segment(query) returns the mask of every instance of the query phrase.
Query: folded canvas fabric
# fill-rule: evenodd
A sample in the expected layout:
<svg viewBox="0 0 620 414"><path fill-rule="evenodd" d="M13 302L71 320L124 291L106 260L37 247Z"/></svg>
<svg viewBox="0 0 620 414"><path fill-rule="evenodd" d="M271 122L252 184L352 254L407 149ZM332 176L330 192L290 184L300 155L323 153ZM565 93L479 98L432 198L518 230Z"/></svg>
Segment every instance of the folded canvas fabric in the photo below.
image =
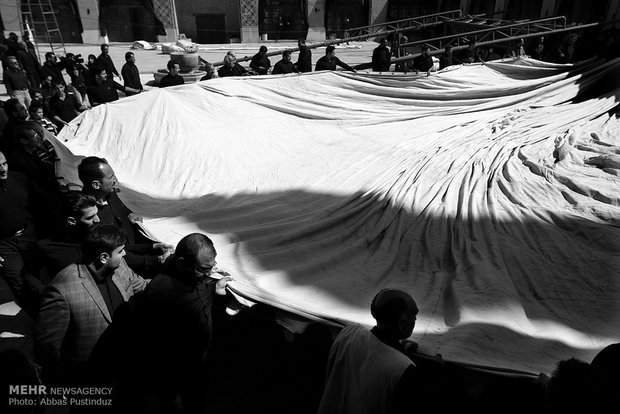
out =
<svg viewBox="0 0 620 414"><path fill-rule="evenodd" d="M620 61L559 65L524 59L481 65L460 66L429 76L336 72L217 79L181 87L154 90L87 111L62 132L55 144L62 160L59 173L68 182L77 183L76 166L84 155L104 156L116 170L125 203L145 218L145 226L155 238L173 244L190 232L205 232L215 241L219 265L236 279L230 286L240 295L308 318L340 324L354 322L373 326L368 304L380 288L403 288L415 298L421 311L412 337L431 353L441 353L446 360L549 374L559 360L573 356L589 361L603 346L620 341L620 180L616 155L620 154L620 124L617 114Z"/></svg>

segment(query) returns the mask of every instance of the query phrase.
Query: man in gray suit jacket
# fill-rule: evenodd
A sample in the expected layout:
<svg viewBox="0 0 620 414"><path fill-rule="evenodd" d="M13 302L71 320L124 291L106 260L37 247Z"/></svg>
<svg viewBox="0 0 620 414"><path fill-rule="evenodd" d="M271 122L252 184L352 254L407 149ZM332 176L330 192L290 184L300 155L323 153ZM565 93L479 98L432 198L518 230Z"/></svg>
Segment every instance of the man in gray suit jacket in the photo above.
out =
<svg viewBox="0 0 620 414"><path fill-rule="evenodd" d="M42 365L44 378L48 383L73 383L77 385L85 382L88 358L98 339L111 322L114 311L134 294L145 289L147 282L128 267L123 257L125 253L125 237L120 229L112 225L102 225L92 230L82 244L83 258L81 263L71 264L60 272L45 290L35 329L35 360Z"/></svg>

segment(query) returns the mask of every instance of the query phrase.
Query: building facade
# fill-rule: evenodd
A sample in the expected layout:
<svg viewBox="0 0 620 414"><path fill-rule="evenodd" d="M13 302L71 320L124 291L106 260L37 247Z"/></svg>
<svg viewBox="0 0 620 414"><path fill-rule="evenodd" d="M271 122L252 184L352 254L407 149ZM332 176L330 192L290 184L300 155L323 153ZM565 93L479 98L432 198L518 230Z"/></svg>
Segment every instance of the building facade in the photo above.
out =
<svg viewBox="0 0 620 414"><path fill-rule="evenodd" d="M262 40L272 40L305 38L311 41L322 41L330 37L342 37L346 26L357 27L440 12L460 9L464 14L481 15L497 19L534 19L562 15L566 17L568 22L587 23L604 20L615 21L620 13L620 0L591 1L587 0L50 0L64 42L97 44L108 41L128 42L138 40L153 42L175 41L180 33L198 43L256 42ZM47 0L0 0L0 26L6 35L10 32L22 33L24 24L20 10L23 4L45 2Z"/></svg>

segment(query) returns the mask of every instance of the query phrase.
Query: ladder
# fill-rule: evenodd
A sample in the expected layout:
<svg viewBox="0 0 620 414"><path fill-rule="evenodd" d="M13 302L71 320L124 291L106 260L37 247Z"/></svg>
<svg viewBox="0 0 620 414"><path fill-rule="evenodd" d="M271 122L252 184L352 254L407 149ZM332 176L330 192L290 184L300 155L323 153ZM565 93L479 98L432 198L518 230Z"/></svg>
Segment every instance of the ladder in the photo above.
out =
<svg viewBox="0 0 620 414"><path fill-rule="evenodd" d="M66 48L58 24L51 0L21 0L21 5L20 9L21 15L22 32L32 31L31 41L35 44L37 54L40 58L39 44L44 43L48 44L51 52L61 51L66 55Z"/></svg>

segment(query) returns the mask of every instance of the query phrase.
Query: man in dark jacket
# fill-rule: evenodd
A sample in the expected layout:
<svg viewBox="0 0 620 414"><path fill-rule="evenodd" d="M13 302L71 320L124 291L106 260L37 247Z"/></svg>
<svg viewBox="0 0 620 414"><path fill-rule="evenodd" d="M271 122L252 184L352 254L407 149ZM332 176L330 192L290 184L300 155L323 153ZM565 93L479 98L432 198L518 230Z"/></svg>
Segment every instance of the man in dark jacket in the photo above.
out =
<svg viewBox="0 0 620 414"><path fill-rule="evenodd" d="M180 70L180 66L176 61L170 60L167 64L167 68L169 73L163 77L160 81L159 86L161 88L172 86L176 86L184 84L184 78L179 74Z"/></svg>
<svg viewBox="0 0 620 414"><path fill-rule="evenodd" d="M17 301L22 299L24 281L22 276L26 261L36 239L36 235L32 222L33 190L28 178L18 172L9 172L7 160L4 154L0 151L0 211L3 211L0 215L0 274L5 280Z"/></svg>
<svg viewBox="0 0 620 414"><path fill-rule="evenodd" d="M312 54L310 48L306 44L305 40L301 39L298 42L299 51L298 60L295 64L298 70L303 73L312 71Z"/></svg>
<svg viewBox="0 0 620 414"><path fill-rule="evenodd" d="M107 347L104 351L108 358L127 354L121 349L140 349L143 353L139 361L119 361L119 399L127 405L122 407L122 412L137 412L138 407L146 402L157 412L161 409L174 407L180 402L184 413L202 413L205 409L205 392L207 380L205 361L213 335L212 312L213 305L223 305L217 297L226 295L225 289L231 277L215 273L216 253L213 243L206 235L194 233L184 237L177 245L174 255L166 265L164 271L153 278L141 296L136 296L116 315L107 339ZM126 390L130 396L125 400L122 396Z"/></svg>
<svg viewBox="0 0 620 414"><path fill-rule="evenodd" d="M299 73L298 69L291 61L291 50L285 50L282 54L282 59L275 64L271 74L286 74L296 72L294 73Z"/></svg>
<svg viewBox="0 0 620 414"><path fill-rule="evenodd" d="M258 53L254 55L250 63L250 68L260 75L264 75L268 74L268 71L271 66L270 59L266 56L268 50L266 46L261 46Z"/></svg>
<svg viewBox="0 0 620 414"><path fill-rule="evenodd" d="M247 70L236 62L236 57L229 53L224 58L224 65L218 69L218 76L221 78L225 77L238 76L242 76L247 74Z"/></svg>
<svg viewBox="0 0 620 414"><path fill-rule="evenodd" d="M378 47L374 49L372 57L372 70L379 72L385 72L390 70L391 62L391 53L387 45L387 39L382 38Z"/></svg>
<svg viewBox="0 0 620 414"><path fill-rule="evenodd" d="M432 58L430 55L430 49L428 45L423 45L422 47L421 54L414 59L413 63L413 67L416 72L426 72L428 77L430 75L430 71L434 63Z"/></svg>
<svg viewBox="0 0 620 414"><path fill-rule="evenodd" d="M118 91L123 91L138 92L137 90L121 85L108 76L106 70L102 67L95 67L93 70L95 74L95 84L87 86L87 92L90 102L93 107L104 103L115 101L119 99Z"/></svg>
<svg viewBox="0 0 620 414"><path fill-rule="evenodd" d="M8 66L7 70L4 71L3 76L4 83L6 87L7 92L10 97L19 100L24 106L29 107L31 100L29 90L31 87L28 77L25 71L21 68L17 59L15 56L8 56L7 60Z"/></svg>
<svg viewBox="0 0 620 414"><path fill-rule="evenodd" d="M101 52L97 59L97 63L105 69L107 74L110 79L113 79L114 74L122 80L121 76L118 72L109 54L109 47L107 44L103 44L100 46Z"/></svg>
<svg viewBox="0 0 620 414"><path fill-rule="evenodd" d="M40 74L42 80L49 76L52 76L52 81L61 82L66 85L62 72L62 68L57 62L57 58L54 52L47 52L45 55L45 61L40 70Z"/></svg>
<svg viewBox="0 0 620 414"><path fill-rule="evenodd" d="M337 56L336 58L335 47L331 45L327 46L325 56L321 57L317 62L315 67L315 71L328 70L332 71L336 70L336 66L340 66L346 70L351 71L356 73L357 71L353 68L340 60Z"/></svg>
<svg viewBox="0 0 620 414"><path fill-rule="evenodd" d="M121 72L125 87L129 87L133 89L139 90L141 93L143 90L143 85L142 87L139 71L135 63L136 59L134 53L128 51L125 55L126 62L123 66ZM135 94L130 92L126 92L127 96Z"/></svg>
<svg viewBox="0 0 620 414"><path fill-rule="evenodd" d="M126 206L117 194L115 172L105 159L93 156L84 158L78 167L78 176L83 185L83 191L95 197L97 201L98 215L102 224L111 224L120 228L127 239L126 247L127 253L126 260L130 268L146 277L152 277L159 271L161 266L172 253L172 246L162 243L154 242L143 235L139 225L143 219Z"/></svg>

